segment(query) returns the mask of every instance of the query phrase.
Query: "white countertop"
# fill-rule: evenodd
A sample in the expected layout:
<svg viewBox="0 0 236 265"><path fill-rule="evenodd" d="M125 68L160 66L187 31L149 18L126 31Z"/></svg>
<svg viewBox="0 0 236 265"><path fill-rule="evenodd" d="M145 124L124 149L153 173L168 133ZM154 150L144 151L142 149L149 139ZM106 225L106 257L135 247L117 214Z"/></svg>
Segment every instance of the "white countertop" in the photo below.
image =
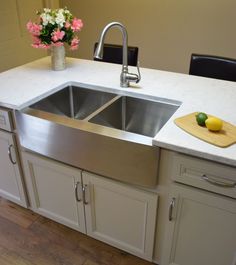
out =
<svg viewBox="0 0 236 265"><path fill-rule="evenodd" d="M140 97L144 95L150 97L170 99L182 102L180 107L171 118L157 134L153 140L153 144L162 147L192 155L235 166L236 166L236 144L226 148L217 147L200 140L183 131L174 124L174 119L192 112L199 111L214 115L226 121L236 125L236 82L232 82L194 76L163 71L141 68L142 79L140 83L130 88L121 88L119 84L119 78L122 66L113 64L71 58L67 58L67 68L62 71L52 71L50 65L50 57L44 58L22 66L0 73L0 106L19 110L60 89L67 84L82 85L90 88L94 88L119 93L123 93ZM129 67L129 72L136 73L136 67Z"/></svg>

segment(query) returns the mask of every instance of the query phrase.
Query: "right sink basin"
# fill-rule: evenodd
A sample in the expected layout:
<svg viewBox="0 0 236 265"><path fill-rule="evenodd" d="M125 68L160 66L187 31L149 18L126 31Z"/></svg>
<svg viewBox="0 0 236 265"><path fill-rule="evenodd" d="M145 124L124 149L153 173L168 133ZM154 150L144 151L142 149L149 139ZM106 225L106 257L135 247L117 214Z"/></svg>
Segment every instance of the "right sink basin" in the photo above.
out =
<svg viewBox="0 0 236 265"><path fill-rule="evenodd" d="M166 102L157 101L135 98L128 96L119 96L116 101L114 101L104 109L89 120L89 122L113 128L146 136L150 137L154 137L157 133L179 107L179 104Z"/></svg>

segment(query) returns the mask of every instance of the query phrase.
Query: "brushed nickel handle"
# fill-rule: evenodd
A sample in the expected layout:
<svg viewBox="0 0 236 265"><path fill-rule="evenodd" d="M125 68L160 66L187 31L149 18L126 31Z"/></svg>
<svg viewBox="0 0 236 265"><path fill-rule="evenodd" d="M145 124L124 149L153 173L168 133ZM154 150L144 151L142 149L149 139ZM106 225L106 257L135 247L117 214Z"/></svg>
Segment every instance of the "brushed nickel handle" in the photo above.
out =
<svg viewBox="0 0 236 265"><path fill-rule="evenodd" d="M214 185L217 186L228 188L232 188L236 187L236 183L235 182L229 183L223 182L225 181L218 180L214 180L208 177L207 175L203 174L201 177L201 178L209 183Z"/></svg>
<svg viewBox="0 0 236 265"><path fill-rule="evenodd" d="M141 78L140 67L140 63L138 60L137 65L138 77L136 81L136 83L140 82Z"/></svg>
<svg viewBox="0 0 236 265"><path fill-rule="evenodd" d="M174 206L175 208L175 198L173 197L170 203L169 208L169 212L168 217L169 221L172 221L173 219L173 215L172 217L173 211Z"/></svg>
<svg viewBox="0 0 236 265"><path fill-rule="evenodd" d="M75 193L76 201L80 202L82 199L79 197L78 192L78 187L80 184L79 180L77 183L76 181L75 188Z"/></svg>
<svg viewBox="0 0 236 265"><path fill-rule="evenodd" d="M86 206L89 202L86 200L86 193L88 186L89 185L85 184L82 189L83 193L83 201Z"/></svg>
<svg viewBox="0 0 236 265"><path fill-rule="evenodd" d="M13 160L11 151L12 147L14 147L11 143L8 147L8 155L10 160L13 165L15 165L17 162Z"/></svg>

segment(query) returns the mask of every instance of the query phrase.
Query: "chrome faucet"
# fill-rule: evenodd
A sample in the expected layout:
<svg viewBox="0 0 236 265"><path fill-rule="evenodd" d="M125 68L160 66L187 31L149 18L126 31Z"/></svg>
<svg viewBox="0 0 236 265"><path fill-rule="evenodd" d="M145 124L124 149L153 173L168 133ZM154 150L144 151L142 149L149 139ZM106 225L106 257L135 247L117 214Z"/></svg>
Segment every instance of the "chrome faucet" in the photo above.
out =
<svg viewBox="0 0 236 265"><path fill-rule="evenodd" d="M103 49L105 36L108 30L113 27L116 27L120 29L122 33L123 39L123 58L122 71L120 77L120 86L123 87L129 87L129 83L132 81L138 83L141 79L141 77L139 67L139 63L137 67L138 71L138 76L137 74L129 73L128 70L128 36L126 28L120 23L118 22L111 22L105 26L101 34L98 44L97 48L94 54L94 58L101 59L103 58Z"/></svg>

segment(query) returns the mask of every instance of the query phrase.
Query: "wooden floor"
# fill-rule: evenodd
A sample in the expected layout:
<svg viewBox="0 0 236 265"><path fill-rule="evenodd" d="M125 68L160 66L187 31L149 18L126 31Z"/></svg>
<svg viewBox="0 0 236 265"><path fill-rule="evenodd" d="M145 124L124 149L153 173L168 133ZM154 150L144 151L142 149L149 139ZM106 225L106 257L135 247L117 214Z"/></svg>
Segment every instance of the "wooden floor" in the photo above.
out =
<svg viewBox="0 0 236 265"><path fill-rule="evenodd" d="M149 265L153 264L133 256L89 237L83 234L38 215L29 210L23 208L0 197L0 265Z"/></svg>

